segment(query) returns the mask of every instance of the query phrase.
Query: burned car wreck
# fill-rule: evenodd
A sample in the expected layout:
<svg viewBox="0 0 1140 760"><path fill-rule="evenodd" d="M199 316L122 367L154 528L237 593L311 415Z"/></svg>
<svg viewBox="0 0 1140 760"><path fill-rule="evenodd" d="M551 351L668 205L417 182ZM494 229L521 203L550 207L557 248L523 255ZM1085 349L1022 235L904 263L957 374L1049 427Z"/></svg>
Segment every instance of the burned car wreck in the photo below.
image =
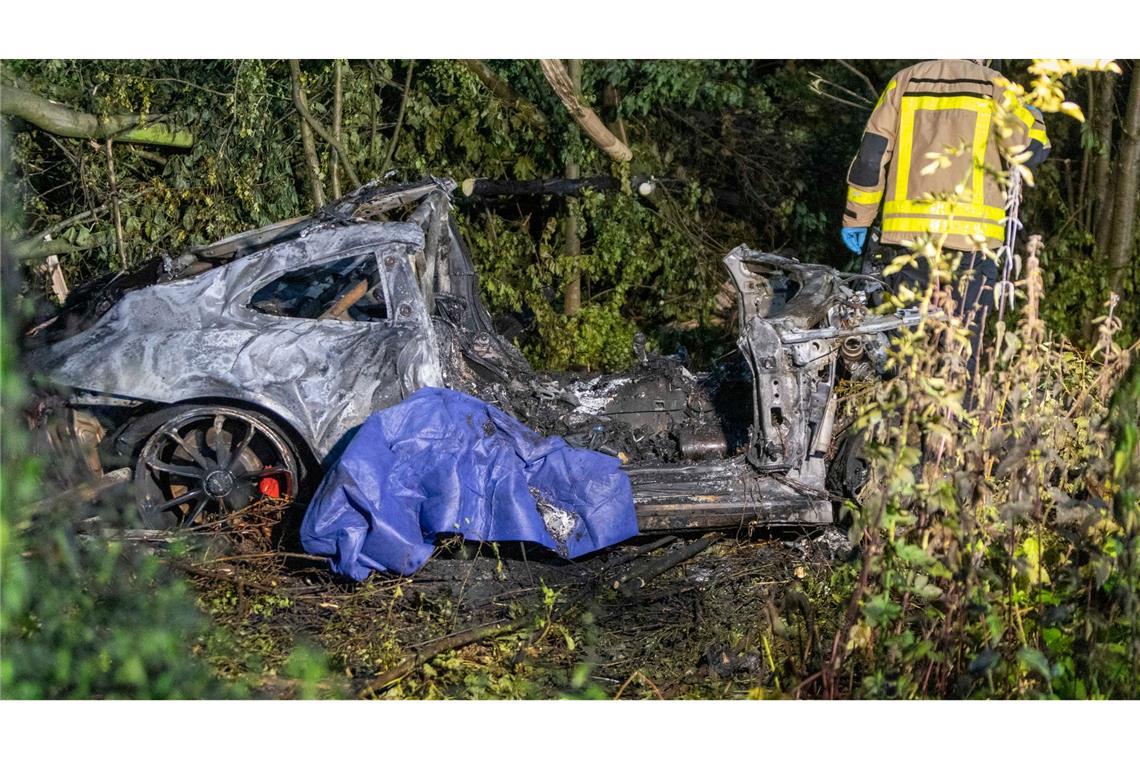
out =
<svg viewBox="0 0 1140 760"><path fill-rule="evenodd" d="M93 470L132 466L145 521L156 526L189 525L216 511L235 511L261 495L291 499L303 497L369 413L394 405L423 386L448 387L483 399L545 434L620 457L631 481L640 530L830 523L834 512L826 481L836 409L835 385L842 373L862 378L882 370L889 331L918 320L914 314L876 315L834 269L737 246L723 260L738 292L740 365L693 374L675 357L651 356L638 347L639 366L615 375L558 375L535 372L511 341L496 333L478 292L474 267L451 213L452 181L433 179L392 188L369 183L315 214L246 233L155 263L134 283L119 277L82 296L95 310L65 308L27 356L34 371L67 389L70 433L88 446Z"/></svg>

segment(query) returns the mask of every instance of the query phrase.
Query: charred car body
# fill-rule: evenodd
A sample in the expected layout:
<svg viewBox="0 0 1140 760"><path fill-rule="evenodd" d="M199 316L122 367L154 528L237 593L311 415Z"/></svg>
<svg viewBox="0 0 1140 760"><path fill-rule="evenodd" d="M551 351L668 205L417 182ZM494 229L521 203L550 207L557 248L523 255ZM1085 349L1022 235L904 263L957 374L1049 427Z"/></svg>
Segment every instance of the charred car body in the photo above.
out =
<svg viewBox="0 0 1140 760"><path fill-rule="evenodd" d="M423 386L449 386L496 404L536 430L622 457L633 485L639 525L644 530L763 524L831 523L834 510L825 485L840 372L866 376L882 369L888 331L917 320L915 315L874 316L835 270L739 246L724 259L738 292L742 364L699 375L689 372L677 358L639 355L639 365L624 373L586 376L537 374L511 343L496 332L477 291L474 267L451 214L452 181L432 180L391 188L368 184L312 216L283 222L155 263L149 274L160 282L109 297L117 282L102 283L100 292L81 294L84 302L110 304L92 325L66 308L28 357L33 369L70 389L70 432L92 450L92 468L133 467L145 518L154 525L191 524L210 512L240 509L259 494L292 499L316 483L323 467L371 412L391 406Z"/></svg>

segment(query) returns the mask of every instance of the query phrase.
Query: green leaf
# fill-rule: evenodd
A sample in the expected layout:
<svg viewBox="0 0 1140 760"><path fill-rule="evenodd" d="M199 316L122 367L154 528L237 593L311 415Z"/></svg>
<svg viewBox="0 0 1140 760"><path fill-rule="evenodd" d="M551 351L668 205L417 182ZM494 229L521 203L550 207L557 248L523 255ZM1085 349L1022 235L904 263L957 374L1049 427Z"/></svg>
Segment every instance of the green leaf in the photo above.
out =
<svg viewBox="0 0 1140 760"><path fill-rule="evenodd" d="M1052 678L1052 673L1047 658L1037 649L1028 647L1024 647L1017 652L1017 659L1020 664L1028 669L1036 672L1042 676L1049 682Z"/></svg>

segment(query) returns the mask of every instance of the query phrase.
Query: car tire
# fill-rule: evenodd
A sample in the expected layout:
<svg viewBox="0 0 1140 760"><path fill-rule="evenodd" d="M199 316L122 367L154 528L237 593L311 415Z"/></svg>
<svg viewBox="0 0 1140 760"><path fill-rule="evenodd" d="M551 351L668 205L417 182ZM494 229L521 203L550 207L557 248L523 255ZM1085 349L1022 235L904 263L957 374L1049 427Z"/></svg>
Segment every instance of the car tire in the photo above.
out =
<svg viewBox="0 0 1140 760"><path fill-rule="evenodd" d="M134 475L142 521L147 527L165 529L194 526L226 517L264 499L292 501L302 493L304 466L296 446L278 424L264 414L233 406L207 403L178 405L169 409L158 426L146 437L134 461Z"/></svg>

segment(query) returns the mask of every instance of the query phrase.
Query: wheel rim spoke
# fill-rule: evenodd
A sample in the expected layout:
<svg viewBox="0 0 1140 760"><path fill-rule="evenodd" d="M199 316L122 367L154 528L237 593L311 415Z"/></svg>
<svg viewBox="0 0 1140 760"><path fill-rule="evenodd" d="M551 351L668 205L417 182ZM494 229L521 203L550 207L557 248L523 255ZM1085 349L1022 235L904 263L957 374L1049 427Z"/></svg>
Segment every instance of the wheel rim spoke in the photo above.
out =
<svg viewBox="0 0 1140 760"><path fill-rule="evenodd" d="M153 470L159 471L185 478L200 480L205 477L206 471L198 467L162 462L154 458L146 460L146 465Z"/></svg>
<svg viewBox="0 0 1140 760"><path fill-rule="evenodd" d="M230 451L224 466L228 467L239 459L254 437L255 429L253 423L247 423L248 427L247 431L241 442L234 448Z"/></svg>
<svg viewBox="0 0 1140 760"><path fill-rule="evenodd" d="M183 525L190 526L198 517L202 513L209 500L204 494L183 521Z"/></svg>
<svg viewBox="0 0 1140 760"><path fill-rule="evenodd" d="M168 510L204 495L203 489L196 489L187 492L164 503L155 509L156 512L164 512Z"/></svg>
<svg viewBox="0 0 1140 760"><path fill-rule="evenodd" d="M204 470L210 469L209 465L199 452L193 449L187 444L183 438L173 431L167 431L166 436L184 451Z"/></svg>

